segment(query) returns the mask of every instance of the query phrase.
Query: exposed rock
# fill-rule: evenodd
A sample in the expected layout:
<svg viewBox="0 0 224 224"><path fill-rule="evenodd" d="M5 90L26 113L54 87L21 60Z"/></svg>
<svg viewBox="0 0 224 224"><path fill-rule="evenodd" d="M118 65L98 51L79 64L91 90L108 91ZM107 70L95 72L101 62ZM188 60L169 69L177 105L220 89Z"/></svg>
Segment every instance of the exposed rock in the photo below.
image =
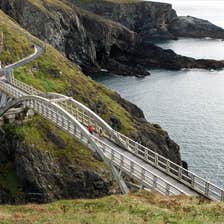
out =
<svg viewBox="0 0 224 224"><path fill-rule="evenodd" d="M32 133L24 129L23 136L28 135L27 139L24 139L12 130L7 129L7 134L0 135L0 146L4 145L0 150L0 156L3 166L15 172L19 192L21 196L14 195L5 186L0 186L2 198L2 202L11 201L9 202L37 200L38 201L49 201L62 198L91 197L101 196L105 194L110 194L114 188L112 187L111 174L101 163L102 172L89 165L94 161L98 164L99 161L94 160L95 155L87 158L85 157L73 158L77 151L83 148L67 136L63 139L57 132L57 130L50 130L50 128L41 126L39 121L34 122L31 127L36 129L37 135L32 138ZM138 55L141 43L135 33L120 25L109 21L105 21L95 16L86 14L82 11L73 11L72 15L67 12L49 6L49 14L32 5L30 1L12 1L7 7L13 15L18 16L18 20L25 21L27 25L34 33L36 32L44 38L48 38L59 49L64 52L65 48L64 41L66 42L66 53L79 59L83 68L96 70L101 67L111 66L106 62L112 59L131 68L136 64L137 67L147 63L142 55L138 59L141 63L135 61ZM96 89L91 90L84 94L76 94L76 88L67 87L67 92L69 96L80 97L82 102L91 107L101 116L105 115L107 121L111 117L116 129L118 129L125 126L120 122L125 122L124 116L131 120L130 129L123 130L127 135L153 150L165 156L174 162L181 164L181 159L178 145L169 138L168 133L152 125L145 120L143 112L136 106L123 99L118 95L93 82L90 87L97 86L97 90L99 94L107 91L104 95L106 99L97 100L91 105ZM165 51L150 44L144 46L149 47L149 54L158 53L154 60L162 59L163 52L167 52L164 56L173 56L173 64L177 56L171 51ZM118 115L121 111L121 116L115 116L110 112L111 108L105 103L108 98L112 105L119 107L119 103L126 110L122 111L118 108ZM71 78L70 81L72 86L78 87L77 80ZM84 84L89 84L86 78ZM69 157L63 154L69 152ZM80 74L79 78L82 79L84 76ZM85 151L84 156L89 152ZM115 101L110 101L111 97ZM82 166L85 161L86 166ZM52 72L47 71L53 76ZM118 68L111 68L115 70Z"/></svg>
<svg viewBox="0 0 224 224"><path fill-rule="evenodd" d="M150 39L175 39L176 36L168 31L168 26L172 20L177 18L177 14L172 8L171 4L155 2L143 1L127 3L111 2L107 1L95 2L93 1L85 2L73 0L70 0L71 2L80 7L87 10L111 20L115 21L140 34L143 39L147 41Z"/></svg>
<svg viewBox="0 0 224 224"><path fill-rule="evenodd" d="M132 30L136 32L146 41L154 39L154 40L175 39L179 37L188 37L201 38L205 37L216 38L224 39L224 29L221 28L205 20L189 16L178 16L175 10L173 9L171 4L165 3L154 2L146 1L148 2L141 1L137 2L125 3L102 1L97 3L93 1L85 2L74 0L69 0L80 7L90 11L101 16L120 23Z"/></svg>
<svg viewBox="0 0 224 224"><path fill-rule="evenodd" d="M45 141L52 146L51 150L56 147L58 151L54 152L53 151L49 152L45 147L41 147L37 145L28 143L15 134L15 130L16 126L6 125L5 130L0 132L0 163L1 161L0 168L0 203L20 203L32 201L33 202L49 202L57 199L76 198L93 198L111 194L114 190L111 172L106 170L103 164L100 171L90 165L85 167L80 167L80 161L72 160L72 157L66 158L61 151L68 149L59 148L64 146L63 141L57 132L54 133L46 127L40 127L43 133L48 132ZM13 192L7 184L7 178L4 182L4 177L6 174L6 169L13 170L9 172L15 172L14 183L15 181L17 187L16 192ZM67 141L66 147L75 152L76 148ZM99 165L104 163L96 160L92 155L92 161L96 161ZM4 173L1 173L2 169Z"/></svg>
<svg viewBox="0 0 224 224"><path fill-rule="evenodd" d="M187 170L188 170L188 166L187 162L183 160L182 163L183 168Z"/></svg>
<svg viewBox="0 0 224 224"><path fill-rule="evenodd" d="M115 130L119 130L121 126L121 122L119 118L113 115L113 116L110 117L110 123L111 127Z"/></svg>
<svg viewBox="0 0 224 224"><path fill-rule="evenodd" d="M26 146L21 145L16 148L15 165L18 178L21 185L24 193L28 196L34 194L40 194L41 199L45 201L42 202L51 201L57 199L74 198L78 198L82 197L92 198L101 196L109 194L112 183L106 182L97 174L93 170L89 170L79 171L76 166L76 164L73 164L65 159L56 159L52 157L49 153L30 148Z"/></svg>
<svg viewBox="0 0 224 224"><path fill-rule="evenodd" d="M120 104L128 111L132 114L132 116L138 119L142 119L145 120L145 117L143 111L137 107L137 106L133 104L128 101L125 100L118 95L117 100L118 103Z"/></svg>
<svg viewBox="0 0 224 224"><path fill-rule="evenodd" d="M169 136L167 132L163 130L160 126L153 124L149 123L145 118L144 114L141 109L140 109L135 105L122 98L117 94L115 96L116 101L120 104L131 114L136 130L135 132L128 132L127 135L134 140L135 140L140 143L152 150L160 154L174 162L181 165L181 161L180 148ZM115 116L114 122L119 124L119 120L117 121Z"/></svg>
<svg viewBox="0 0 224 224"><path fill-rule="evenodd" d="M175 19L169 24L169 28L170 32L179 37L188 37L199 38L203 38L207 37L224 39L224 30L220 27L216 26L208 21L189 16L180 16Z"/></svg>

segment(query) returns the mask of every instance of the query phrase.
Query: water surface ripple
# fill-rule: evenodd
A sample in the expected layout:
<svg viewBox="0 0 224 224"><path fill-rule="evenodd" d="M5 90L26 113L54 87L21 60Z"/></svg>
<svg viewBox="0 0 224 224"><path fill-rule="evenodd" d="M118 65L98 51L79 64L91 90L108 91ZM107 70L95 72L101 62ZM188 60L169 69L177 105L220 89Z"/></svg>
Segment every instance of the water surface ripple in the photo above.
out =
<svg viewBox="0 0 224 224"><path fill-rule="evenodd" d="M188 70L177 71L153 70L152 75L143 79L139 79L134 77L125 77L113 75L107 75L95 78L108 87L120 93L125 98L139 106L144 112L148 120L154 123L159 123L181 147L182 158L188 162L190 170L220 186L224 187L224 71ZM220 59L224 58L224 42L217 40L204 40L182 39L178 41L172 41L160 44L164 48L172 48L177 52L186 55L201 58L209 58Z"/></svg>

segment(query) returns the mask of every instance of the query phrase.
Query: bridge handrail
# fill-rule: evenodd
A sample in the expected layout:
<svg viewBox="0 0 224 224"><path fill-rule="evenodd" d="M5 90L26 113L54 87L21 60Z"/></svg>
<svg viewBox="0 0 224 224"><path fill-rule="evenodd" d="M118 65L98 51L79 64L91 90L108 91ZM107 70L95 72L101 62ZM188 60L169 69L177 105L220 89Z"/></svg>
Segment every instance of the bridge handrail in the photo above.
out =
<svg viewBox="0 0 224 224"><path fill-rule="evenodd" d="M116 131L116 135L122 139L126 143L127 149L128 150L142 159L152 165L159 169L170 176L171 176L198 192L208 197L210 196L213 198L215 197L210 195L217 195L219 199L218 200L224 199L224 193L222 189L218 187L206 180L198 176L191 172L176 164L164 157L135 141L122 134ZM83 122L83 117L77 116L77 115L73 113L72 115L76 117L80 122ZM79 113L84 115L82 116L89 116L81 111L79 111ZM59 97L65 96L60 94L55 94ZM87 108L83 104L83 109ZM133 146L131 149L130 145L134 145L134 149ZM216 199L217 201L217 196Z"/></svg>
<svg viewBox="0 0 224 224"><path fill-rule="evenodd" d="M101 151L104 152L104 156L112 162L121 169L127 173L132 177L134 177L143 183L148 187L154 187L162 193L169 195L175 195L175 193L182 194L187 194L184 191L172 185L164 179L150 171L146 169L140 164L114 148L105 143L96 137L89 134L83 126L71 116L68 112L58 105L45 98L38 96L27 95L23 96L14 89L7 86L4 83L0 82L0 88L7 91L11 94L17 97L20 97L5 110L5 112L12 107L20 103L22 103L52 122L61 128L73 135L80 140L86 144L89 144L89 142L96 143L101 146ZM77 126L82 130L77 134L78 129L70 130L71 126L71 121L75 123L74 127ZM74 131L75 130L76 134L74 135ZM117 160L120 160L119 164Z"/></svg>
<svg viewBox="0 0 224 224"><path fill-rule="evenodd" d="M14 78L14 77L13 75L11 81L10 79L10 84L11 84L15 86L18 88L23 90L23 91L32 95L39 95L43 94L43 92L38 90L35 88L29 85Z"/></svg>
<svg viewBox="0 0 224 224"><path fill-rule="evenodd" d="M224 200L224 191L220 188L206 180L185 169L179 165L176 164L171 161L139 143L134 141L126 136L125 136L120 133L115 131L104 121L104 125L106 123L105 129L114 135L118 144L117 138L118 138L128 151L129 151L145 161L159 169L170 176L171 176L198 192L206 196L211 198L215 195L218 196L219 200ZM32 95L38 95L42 94L42 92L18 80L11 78L11 83L24 91ZM22 65L25 63L27 63L40 55L42 51L35 45L35 52L30 56L21 60L18 62L6 67L6 69L13 69ZM86 116L92 118L84 112L90 110L82 107L83 111L77 112L82 114L82 118ZM71 103L75 104L78 106L83 106L80 102L79 105L76 104L78 101L71 100ZM17 92L18 97L21 96L21 90L20 93ZM114 138L109 135L109 138L114 141ZM10 90L15 94L16 90ZM79 121L81 119L77 116L76 116ZM71 114L74 116L76 114ZM100 118L102 121L104 120ZM60 104L63 105L64 103ZM213 194L213 196L210 195Z"/></svg>
<svg viewBox="0 0 224 224"><path fill-rule="evenodd" d="M126 147L125 148L129 151L150 164L167 174L173 177L177 180L183 183L197 192L208 197L213 194L218 194L219 200L224 200L224 192L222 189L208 181L198 176L192 172L185 169L181 166L173 162L159 154L148 148L135 141L120 133L114 130L100 117L104 124L106 123L105 128L110 128L110 133L115 133L115 137L116 135ZM88 108L79 102L73 99L67 100L83 109L83 111L77 111L77 114L72 112L72 115L78 119L81 123L88 124L88 121L85 122L85 116L89 119L93 119L84 112L85 110L93 112ZM12 84L19 88L24 89L27 93L31 94L30 92L35 94L39 93L40 94L44 94L43 92L39 91L32 87L18 80L14 79L13 80ZM61 97L67 97L61 94L50 93L50 95ZM115 138L110 135L106 135L106 137L115 142ZM67 101L59 104L62 106L66 109L66 105ZM99 124L95 123L96 129L102 128L102 126L96 126ZM80 113L83 116L79 116Z"/></svg>
<svg viewBox="0 0 224 224"><path fill-rule="evenodd" d="M71 110L73 105L74 105L87 113L88 118L89 118L88 123L85 123L86 126L92 123L94 123L96 132L97 131L98 133L101 129L105 131L106 130L107 137L112 140L117 142L115 143L120 144L119 140L115 134L114 130L98 115L84 105L72 98L68 100L63 102L61 102L57 103L66 109L74 115L75 115L73 111ZM28 94L34 95L47 96L47 97L68 98L67 96L57 93L45 93L41 91L40 91L35 88L16 79L15 79L13 75L10 81L9 82L14 86L22 90ZM68 103L72 103L69 106ZM77 111L78 114L81 111Z"/></svg>
<svg viewBox="0 0 224 224"><path fill-rule="evenodd" d="M141 169L141 173L140 171L142 178L141 176L140 181L143 181L145 177L147 177L146 173L148 173L152 175L157 178L163 182L168 186L171 187L177 191L182 194L186 194L186 192L185 192L179 188L171 185L171 184L161 177L146 169L139 163L134 160L133 160L127 156L123 153L120 152L114 148L113 148L109 145L94 136L91 137L94 138L96 142L101 145L102 150L105 152L105 151L109 152L111 156L110 159L110 160L114 162L114 157L115 155L119 155L119 157L120 163L118 163L115 165L120 167L118 168L121 168L121 163L124 162L125 159L130 162L130 170L133 169L134 171L134 166L136 166ZM110 151L106 150L109 149ZM165 193L164 191L163 193ZM167 188L166 189L167 191Z"/></svg>
<svg viewBox="0 0 224 224"><path fill-rule="evenodd" d="M149 162L150 164L159 169L165 173L171 176L193 189L199 193L204 195L207 196L208 192L212 191L210 189L210 188L217 189L215 190L220 191L220 199L224 200L224 190L219 187L213 184L205 179L200 177L192 172L173 162L161 155L135 141L124 135L118 132L117 131L117 135L127 143L125 144L129 147L127 149L145 161ZM204 187L204 191L200 190L202 189L196 186ZM131 149L131 142L133 147ZM204 182L204 185L200 184ZM215 192L211 192L212 193L217 193ZM172 171L176 171L176 173L174 172Z"/></svg>

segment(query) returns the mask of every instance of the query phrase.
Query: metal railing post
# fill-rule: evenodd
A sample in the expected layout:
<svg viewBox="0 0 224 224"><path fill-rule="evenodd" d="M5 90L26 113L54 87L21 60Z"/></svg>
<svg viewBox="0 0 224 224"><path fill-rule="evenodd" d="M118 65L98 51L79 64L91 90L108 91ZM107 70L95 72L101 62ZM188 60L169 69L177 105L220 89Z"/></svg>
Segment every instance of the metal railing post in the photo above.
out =
<svg viewBox="0 0 224 224"><path fill-rule="evenodd" d="M207 181L205 184L205 195L208 196L209 194L209 183Z"/></svg>
<svg viewBox="0 0 224 224"><path fill-rule="evenodd" d="M170 186L171 188L170 184L166 184L166 195L169 196L170 194Z"/></svg>

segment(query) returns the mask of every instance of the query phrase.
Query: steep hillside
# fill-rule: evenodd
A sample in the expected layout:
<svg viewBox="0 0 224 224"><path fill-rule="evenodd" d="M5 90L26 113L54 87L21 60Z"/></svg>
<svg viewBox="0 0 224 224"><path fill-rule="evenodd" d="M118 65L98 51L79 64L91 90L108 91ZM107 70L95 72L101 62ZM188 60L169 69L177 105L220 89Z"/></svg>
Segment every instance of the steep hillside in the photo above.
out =
<svg viewBox="0 0 224 224"><path fill-rule="evenodd" d="M23 125L7 124L1 128L0 137L1 148L0 149L0 203L13 202L18 202L35 199L37 201L49 201L62 198L91 197L101 196L110 193L115 190L110 172L103 163L96 160L89 150L64 133L60 131L38 116L31 121ZM15 76L19 79L43 91L54 91L72 96L88 106L101 116L116 129L167 157L173 161L180 164L181 160L178 145L171 140L166 132L161 129L158 125L153 125L146 121L141 110L134 105L121 98L118 94L107 89L81 73L77 65L73 64L52 47L48 44L44 54L31 63L15 71ZM13 22L4 14L0 11L0 29L5 29L4 34L4 49L3 54L11 50L11 45L15 47L12 54L20 58L26 55L30 52L29 47L34 42L44 45L41 41L33 37ZM4 64L7 64L9 61L6 57L2 58ZM17 49L21 49L22 53L18 54ZM8 45L8 37L12 44Z"/></svg>
<svg viewBox="0 0 224 224"><path fill-rule="evenodd" d="M5 12L16 20L23 27L41 39L50 43L70 60L81 66L84 73L90 75L95 72L99 72L102 69L106 69L116 74L127 75L133 75L142 76L149 75L148 69L153 68L175 69L188 68L219 69L224 67L224 61L204 60L196 60L192 58L184 57L176 54L170 50L164 50L144 40L139 33L126 27L120 23L116 22L82 9L67 0L60 1L56 0L37 0L33 1L27 0L0 0L0 6ZM164 4L158 7L151 4L156 11L151 11L150 4L141 2L140 6L143 5L139 10L153 15L152 24L156 18L155 22L159 26L167 27L166 20L171 16L169 12L166 13L162 11L172 11L170 5ZM130 15L134 17L141 15L140 13L130 11ZM147 27L151 24L150 20L146 22ZM140 24L136 27L145 27ZM126 17L125 13L121 18ZM124 7L128 6L127 2ZM144 4L147 6L145 10Z"/></svg>
<svg viewBox="0 0 224 224"><path fill-rule="evenodd" d="M32 53L31 43L27 41L26 37L25 37L20 33L26 31L18 30L20 29L15 30L15 24L5 15L3 15L2 11L0 11L0 15L1 19L0 24L1 24L0 29L0 37L1 35L0 42L1 47L0 50L0 62L1 60L3 66L14 62Z"/></svg>
<svg viewBox="0 0 224 224"><path fill-rule="evenodd" d="M224 203L212 203L201 199L189 198L181 196L179 197L171 197L169 198L153 193L142 192L124 196L117 195L93 200L84 200L62 201L50 204L42 205L37 205L31 204L23 206L5 206L0 207L0 218L2 223L15 224L33 223L40 224L72 224L70 223L79 224L83 223L94 224L112 224L116 223L123 224L129 223L142 224L166 224L170 223L181 224L195 224L204 223L208 224L219 223L223 223L224 215L223 216L224 207Z"/></svg>
<svg viewBox="0 0 224 224"><path fill-rule="evenodd" d="M88 1L72 0L68 0L78 6L82 8L104 17L122 24L128 28L138 33L141 37L147 41L154 39L174 39L177 37L169 31L169 25L171 21L177 18L177 14L170 4L156 2L142 1Z"/></svg>

